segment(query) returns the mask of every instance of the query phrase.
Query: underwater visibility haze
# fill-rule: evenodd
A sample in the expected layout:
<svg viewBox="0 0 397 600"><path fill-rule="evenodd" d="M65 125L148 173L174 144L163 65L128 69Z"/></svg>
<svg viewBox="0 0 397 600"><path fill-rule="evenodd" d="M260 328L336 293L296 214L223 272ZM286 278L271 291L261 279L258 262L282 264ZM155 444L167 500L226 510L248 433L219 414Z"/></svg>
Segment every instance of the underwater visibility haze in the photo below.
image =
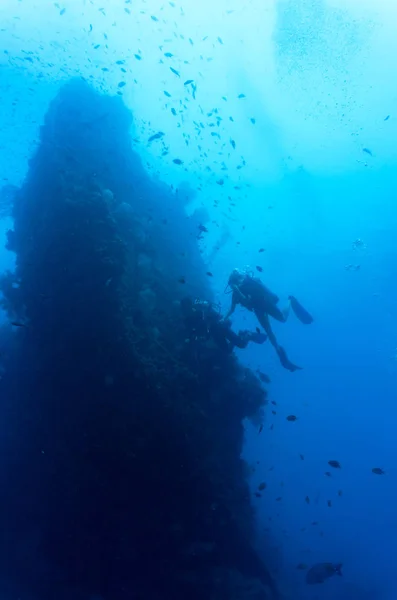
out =
<svg viewBox="0 0 397 600"><path fill-rule="evenodd" d="M53 600L179 600L392 600L396 597L397 479L397 319L396 314L397 140L396 8L390 0L69 0L2 0L0 7L0 227L0 398L1 446L0 559L0 599Z"/></svg>

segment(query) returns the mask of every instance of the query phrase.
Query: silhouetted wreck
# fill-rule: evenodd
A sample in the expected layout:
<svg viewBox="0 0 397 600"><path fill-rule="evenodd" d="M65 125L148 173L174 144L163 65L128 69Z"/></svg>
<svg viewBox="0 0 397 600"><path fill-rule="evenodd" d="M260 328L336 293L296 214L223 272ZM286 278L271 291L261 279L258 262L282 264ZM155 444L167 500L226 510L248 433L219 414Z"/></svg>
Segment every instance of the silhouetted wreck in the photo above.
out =
<svg viewBox="0 0 397 600"><path fill-rule="evenodd" d="M120 99L100 95L81 79L67 83L49 107L39 145L22 188L16 192L13 210L14 228L8 233L8 249L16 253L16 271L2 276L3 303L15 328L4 327L0 337L3 354L2 400L3 444L2 486L0 591L42 600L101 597L105 600L187 598L194 600L253 598L271 599L277 594L272 580L253 547L254 526L245 466L240 457L243 440L243 419L258 414L266 396L257 379L230 355L196 363L184 352L185 337L178 302L185 294L211 298L197 240L197 220L185 216L186 195L151 180L131 146L132 116Z"/></svg>

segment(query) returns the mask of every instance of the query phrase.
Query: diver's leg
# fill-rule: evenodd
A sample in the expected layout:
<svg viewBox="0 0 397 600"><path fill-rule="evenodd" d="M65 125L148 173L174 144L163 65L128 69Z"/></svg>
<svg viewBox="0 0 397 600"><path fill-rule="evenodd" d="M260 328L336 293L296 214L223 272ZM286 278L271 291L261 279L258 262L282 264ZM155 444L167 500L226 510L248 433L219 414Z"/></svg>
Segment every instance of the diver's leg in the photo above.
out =
<svg viewBox="0 0 397 600"><path fill-rule="evenodd" d="M268 316L266 313L260 313L255 310L255 314L259 322L267 334L271 343L275 349L283 367L291 371L291 372L302 369L291 362L288 358L285 351L282 347L278 345L276 338L271 328Z"/></svg>

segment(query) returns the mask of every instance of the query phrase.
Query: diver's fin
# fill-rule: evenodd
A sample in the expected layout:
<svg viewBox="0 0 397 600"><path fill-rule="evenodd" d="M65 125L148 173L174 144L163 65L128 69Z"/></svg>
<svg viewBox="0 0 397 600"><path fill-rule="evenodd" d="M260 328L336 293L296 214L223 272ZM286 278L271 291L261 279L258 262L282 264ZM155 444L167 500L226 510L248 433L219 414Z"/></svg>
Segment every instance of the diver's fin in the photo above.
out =
<svg viewBox="0 0 397 600"><path fill-rule="evenodd" d="M279 346L278 345L277 353L279 357L281 363L283 367L292 372L299 370L303 370L301 369L303 368L296 365L289 360L283 347Z"/></svg>
<svg viewBox="0 0 397 600"><path fill-rule="evenodd" d="M299 320L304 324L310 324L312 323L314 319L313 318L310 314L298 301L294 296L289 296L290 304L291 302L291 307L294 313Z"/></svg>

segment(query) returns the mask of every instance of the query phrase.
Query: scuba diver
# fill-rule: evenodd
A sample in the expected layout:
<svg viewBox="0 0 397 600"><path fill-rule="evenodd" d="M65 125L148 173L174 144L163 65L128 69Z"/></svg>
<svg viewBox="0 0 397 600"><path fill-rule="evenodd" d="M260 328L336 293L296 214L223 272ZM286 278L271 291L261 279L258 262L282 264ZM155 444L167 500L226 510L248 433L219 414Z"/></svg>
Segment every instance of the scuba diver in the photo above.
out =
<svg viewBox="0 0 397 600"><path fill-rule="evenodd" d="M214 342L219 349L227 353L231 353L235 347L242 349L246 348L249 342L253 342L258 344L262 344L266 341L267 337L264 333L258 332L242 331L235 333L231 328L231 322L223 318L220 312L214 304L201 300L193 300L190 298L184 298L181 302L181 307L184 318L185 326L189 333L189 337L190 341Z"/></svg>
<svg viewBox="0 0 397 600"><path fill-rule="evenodd" d="M234 269L229 277L228 284L232 293L232 299L230 309L226 315L224 320L228 320L238 304L254 313L260 324L265 331L278 356L283 367L293 372L302 368L292 363L288 358L284 349L278 343L270 325L269 316L282 323L286 322L291 308L299 320L305 324L309 324L313 322L313 318L296 299L294 296L289 296L287 306L282 310L278 307L279 297L266 287L259 278L255 277L253 273L248 270L242 271L238 269Z"/></svg>

